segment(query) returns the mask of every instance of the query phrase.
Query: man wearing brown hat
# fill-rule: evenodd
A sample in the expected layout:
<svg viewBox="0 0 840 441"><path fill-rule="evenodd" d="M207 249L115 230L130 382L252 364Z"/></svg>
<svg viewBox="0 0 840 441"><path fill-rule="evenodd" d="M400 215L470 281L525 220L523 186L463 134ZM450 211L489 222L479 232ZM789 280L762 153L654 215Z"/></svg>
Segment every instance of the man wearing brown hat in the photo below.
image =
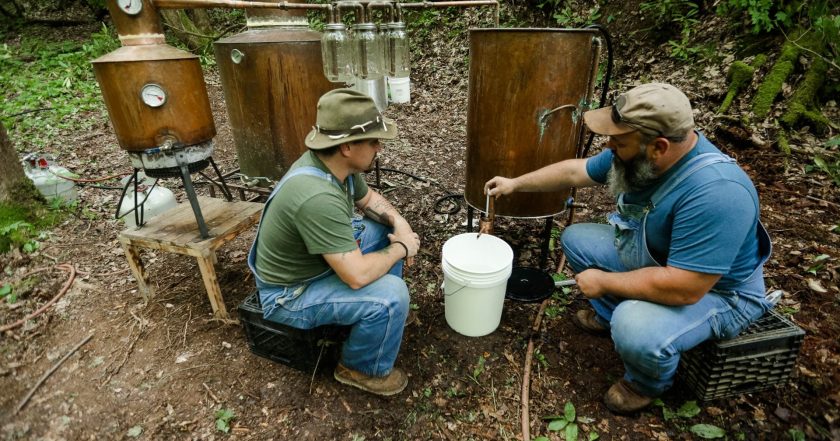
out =
<svg viewBox="0 0 840 441"><path fill-rule="evenodd" d="M308 150L293 164L267 200L260 225L248 261L257 283L265 318L297 328L308 329L323 325L351 325L352 329L342 348L341 360L333 375L338 381L378 395L395 395L406 387L408 380L404 372L393 365L398 354L409 306L408 289L402 277L403 258L413 258L420 246L419 237L393 206L378 193L368 188L361 173L370 170L381 147L379 139L394 139L397 133L395 124L382 116L369 96L349 89L336 89L322 96L318 103L316 124L305 140ZM366 216L354 216L354 206Z"/></svg>
<svg viewBox="0 0 840 441"><path fill-rule="evenodd" d="M653 83L636 87L619 96L614 105L584 113L584 122L592 132L609 137L604 150L591 158L562 161L513 179L495 177L486 183L485 192L498 197L515 192L553 191L571 187L607 185L617 200L617 211L608 215L608 224L574 224L563 232L562 247L582 292L589 300L593 309L578 310L572 321L592 334L610 335L625 366L625 376L609 388L603 400L616 413L631 413L644 408L672 385L681 353L709 339L732 338L772 307L764 298L763 264L770 254L770 239L759 220L759 204L754 185L740 167L695 129L689 98L669 84Z"/></svg>

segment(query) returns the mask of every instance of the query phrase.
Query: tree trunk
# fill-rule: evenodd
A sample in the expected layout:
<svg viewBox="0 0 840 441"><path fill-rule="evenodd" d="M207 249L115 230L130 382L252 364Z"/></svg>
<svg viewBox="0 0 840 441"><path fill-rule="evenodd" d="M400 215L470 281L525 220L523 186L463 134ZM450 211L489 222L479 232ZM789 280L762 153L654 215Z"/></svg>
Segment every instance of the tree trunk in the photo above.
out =
<svg viewBox="0 0 840 441"><path fill-rule="evenodd" d="M168 10L160 10L160 13L164 23L176 38L177 38L193 51L198 51L203 49L209 45L214 39L213 30L210 24L209 17L204 10L192 11L180 10Z"/></svg>
<svg viewBox="0 0 840 441"><path fill-rule="evenodd" d="M40 204L45 202L43 197L35 187L33 183L25 174L18 155L9 139L5 128L0 121L0 203L5 203L28 206L32 206L35 203Z"/></svg>

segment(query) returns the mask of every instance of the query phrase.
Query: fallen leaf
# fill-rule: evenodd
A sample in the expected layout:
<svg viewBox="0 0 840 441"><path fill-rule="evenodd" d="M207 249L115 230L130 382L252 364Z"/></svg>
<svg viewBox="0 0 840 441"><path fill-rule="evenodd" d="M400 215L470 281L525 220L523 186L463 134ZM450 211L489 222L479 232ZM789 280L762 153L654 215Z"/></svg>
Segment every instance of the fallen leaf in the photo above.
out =
<svg viewBox="0 0 840 441"><path fill-rule="evenodd" d="M810 289L816 292L821 293L826 293L828 292L821 284L818 280L811 279L807 279L807 284Z"/></svg>

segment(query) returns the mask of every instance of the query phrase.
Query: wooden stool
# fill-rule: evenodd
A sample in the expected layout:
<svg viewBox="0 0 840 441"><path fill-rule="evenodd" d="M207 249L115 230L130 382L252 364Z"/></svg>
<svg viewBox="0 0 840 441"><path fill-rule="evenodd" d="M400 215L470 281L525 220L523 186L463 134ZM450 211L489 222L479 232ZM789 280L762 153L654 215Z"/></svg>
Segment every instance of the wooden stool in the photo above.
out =
<svg viewBox="0 0 840 441"><path fill-rule="evenodd" d="M152 249L192 256L197 259L207 293L215 316L224 319L229 319L215 272L216 250L250 227L258 223L263 204L251 202L228 202L217 198L199 197L199 204L211 237L207 239L201 239L194 214L189 203L181 203L176 207L154 218L141 228L132 227L121 232L119 238L134 276L138 283L140 293L147 302L154 293L140 256L140 248Z"/></svg>

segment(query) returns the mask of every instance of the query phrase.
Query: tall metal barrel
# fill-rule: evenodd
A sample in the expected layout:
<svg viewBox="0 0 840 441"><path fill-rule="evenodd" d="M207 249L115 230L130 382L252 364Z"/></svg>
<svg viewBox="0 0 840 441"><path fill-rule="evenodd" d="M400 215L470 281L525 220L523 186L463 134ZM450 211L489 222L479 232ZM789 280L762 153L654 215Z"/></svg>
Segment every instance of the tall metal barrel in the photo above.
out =
<svg viewBox="0 0 840 441"><path fill-rule="evenodd" d="M467 130L467 164L465 197L468 204L483 211L485 207L484 183L495 176L515 177L558 161L575 157L583 134L582 113L590 108L599 54L600 44L596 37L598 31L581 29L472 29L470 35L469 96ZM543 217L555 215L563 211L569 191L545 193L517 193L495 201L495 215L514 217Z"/></svg>
<svg viewBox="0 0 840 441"><path fill-rule="evenodd" d="M290 17L274 17L287 20L279 25L271 25L272 16L262 11L252 17L261 24L232 37L219 40L214 46L241 173L250 178L263 177L277 181L295 160L306 150L304 139L315 123L317 102L320 96L335 87L325 78L321 61L320 42L321 34L307 29L305 18ZM271 184L262 180L261 185Z"/></svg>

